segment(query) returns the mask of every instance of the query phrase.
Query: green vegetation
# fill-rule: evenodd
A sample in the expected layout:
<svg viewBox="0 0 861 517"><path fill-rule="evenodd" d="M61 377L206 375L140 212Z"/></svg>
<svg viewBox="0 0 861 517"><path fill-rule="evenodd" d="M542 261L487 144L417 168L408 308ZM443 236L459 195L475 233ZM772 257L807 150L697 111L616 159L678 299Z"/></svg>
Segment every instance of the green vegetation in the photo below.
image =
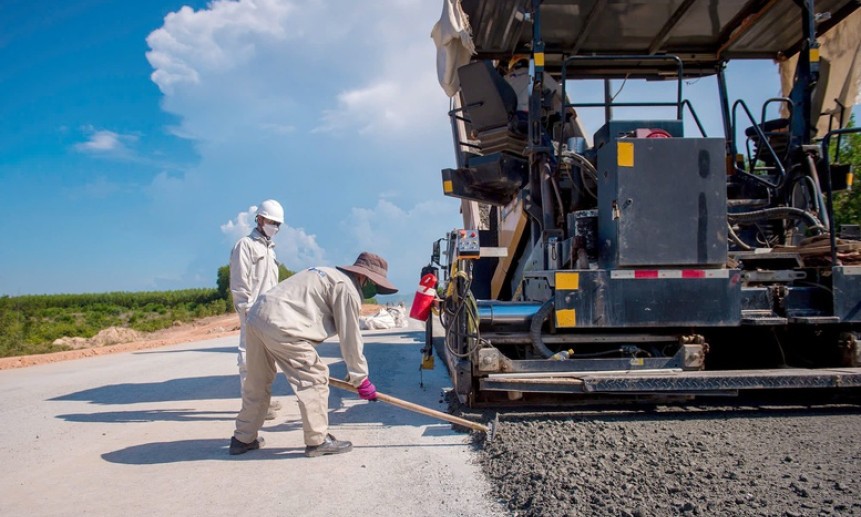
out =
<svg viewBox="0 0 861 517"><path fill-rule="evenodd" d="M850 190L834 193L834 218L838 231L841 224L861 224L861 178L858 177L861 173L861 132L844 136L841 140L840 163L851 164L851 169L855 177L855 186ZM855 127L854 114L850 120L849 127ZM837 143L832 141L832 148ZM834 155L832 150L831 154L832 160Z"/></svg>
<svg viewBox="0 0 861 517"><path fill-rule="evenodd" d="M121 292L94 294L33 295L13 297L5 296L0 297L0 357L4 357L60 351L66 347L51 345L54 340L64 336L90 338L101 330L111 326L128 327L139 331L148 332L168 327L177 321L183 322L227 312L233 309L216 289L190 289L177 291L151 292Z"/></svg>
<svg viewBox="0 0 861 517"><path fill-rule="evenodd" d="M229 265L226 265L219 268L217 272L217 290L219 297L225 299L230 307L233 307L233 303L232 296L229 285L230 279L230 272ZM278 281L282 281L294 274L294 272L288 269L282 264L278 263L279 276Z"/></svg>
<svg viewBox="0 0 861 517"><path fill-rule="evenodd" d="M54 340L63 337L91 338L107 327L125 327L144 332L150 332L172 326L176 321L185 322L204 317L222 314L234 311L229 285L229 265L218 268L216 289L195 289L155 292L120 292L89 294L31 295L15 297L0 296L0 357L6 357L62 351L69 347L52 345ZM294 274L279 263L279 282Z"/></svg>

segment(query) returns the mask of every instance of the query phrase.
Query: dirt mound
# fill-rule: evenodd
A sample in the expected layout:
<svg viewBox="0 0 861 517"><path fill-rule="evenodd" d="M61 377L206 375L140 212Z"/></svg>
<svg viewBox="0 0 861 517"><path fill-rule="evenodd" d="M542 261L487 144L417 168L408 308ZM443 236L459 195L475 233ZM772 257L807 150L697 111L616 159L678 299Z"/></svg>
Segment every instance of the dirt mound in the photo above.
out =
<svg viewBox="0 0 861 517"><path fill-rule="evenodd" d="M120 343L124 343L141 340L144 337L142 333L132 329L121 327L110 327L100 331L97 335L91 338L71 337L63 337L55 340L52 344L55 346L66 346L75 349L106 346Z"/></svg>
<svg viewBox="0 0 861 517"><path fill-rule="evenodd" d="M88 339L77 337L65 337L55 340L53 344L68 346L72 350L43 354L0 358L0 370L32 366L68 360L120 352L133 351L193 341L223 337L240 331L238 316L234 313L221 315L204 318L187 323L176 322L169 328L149 333L141 333L127 328L113 327L104 330L92 338ZM376 314L384 305L362 305L361 312L363 316Z"/></svg>
<svg viewBox="0 0 861 517"><path fill-rule="evenodd" d="M106 329L90 339L78 337L66 337L58 339L53 343L68 346L73 350L43 354L4 358L0 358L0 370L24 367L107 354L140 350L205 339L223 337L239 331L238 316L234 313L204 318L193 322L176 324L169 328L150 333L141 333L130 329L114 327Z"/></svg>

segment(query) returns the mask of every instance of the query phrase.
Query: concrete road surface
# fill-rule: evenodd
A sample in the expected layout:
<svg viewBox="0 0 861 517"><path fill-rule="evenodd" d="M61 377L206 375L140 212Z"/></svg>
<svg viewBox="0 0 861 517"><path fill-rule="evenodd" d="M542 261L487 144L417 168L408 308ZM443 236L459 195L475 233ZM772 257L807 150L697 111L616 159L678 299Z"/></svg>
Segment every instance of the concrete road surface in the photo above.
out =
<svg viewBox="0 0 861 517"><path fill-rule="evenodd" d="M228 456L227 448L240 402L235 347L238 336L0 372L0 516L85 515L239 515L264 516L483 516L503 513L487 496L489 487L479 470L465 434L455 433L449 424L378 402L363 402L354 395L332 388L330 400L330 432L338 438L352 440L355 449L348 454L306 459L296 400L280 372L273 393L284 405L277 419L264 424L265 448L238 456ZM418 371L423 331L407 329L396 331L370 331L365 334L372 379L379 391L442 411L440 392L451 384L439 359L435 371ZM326 342L318 348L336 376L345 376L337 342Z"/></svg>

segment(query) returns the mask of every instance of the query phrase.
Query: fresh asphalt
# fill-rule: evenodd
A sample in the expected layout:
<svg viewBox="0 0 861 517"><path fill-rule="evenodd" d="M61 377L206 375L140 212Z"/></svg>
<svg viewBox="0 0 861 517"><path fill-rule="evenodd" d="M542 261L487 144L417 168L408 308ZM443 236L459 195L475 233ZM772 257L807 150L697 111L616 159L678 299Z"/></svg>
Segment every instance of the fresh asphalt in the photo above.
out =
<svg viewBox="0 0 861 517"><path fill-rule="evenodd" d="M297 403L280 371L273 392L283 406L276 419L265 423L261 433L267 442L263 449L232 457L227 450L240 402L235 347L238 335L136 352L120 353L0 372L0 516L95 515L131 515L374 516L482 516L502 513L487 495L489 487L476 463L468 435L453 431L450 424L378 402L364 402L352 394L332 388L330 396L330 432L338 438L353 441L352 453L306 459ZM365 332L366 348L372 379L379 391L444 412L441 394L451 383L439 359L434 370L419 370L423 331L416 328ZM345 376L337 341L322 343L318 352L330 364L332 376Z"/></svg>

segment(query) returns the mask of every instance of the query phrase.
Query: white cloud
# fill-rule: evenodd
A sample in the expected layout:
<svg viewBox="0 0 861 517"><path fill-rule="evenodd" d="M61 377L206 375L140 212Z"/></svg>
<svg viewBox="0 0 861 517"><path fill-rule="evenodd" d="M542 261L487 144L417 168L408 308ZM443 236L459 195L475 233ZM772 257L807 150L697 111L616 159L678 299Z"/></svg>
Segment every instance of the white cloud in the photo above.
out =
<svg viewBox="0 0 861 517"><path fill-rule="evenodd" d="M162 27L148 35L147 40L151 50L145 55L155 70L150 77L166 95L172 93L175 87L184 83L197 84L201 81L201 75L206 72L230 69L250 59L255 54L257 38L282 40L286 35L283 21L294 7L291 3L277 0L215 0L205 9L195 11L187 6L166 16Z"/></svg>
<svg viewBox="0 0 861 517"><path fill-rule="evenodd" d="M276 254L278 261L282 263L289 269L295 271L317 265L322 265L326 263L326 252L318 245L316 236L306 233L304 229L291 227L286 221L274 238L276 246ZM256 225L255 218L258 206L250 206L248 210L237 214L236 218L221 225L221 231L232 243L249 234Z"/></svg>
<svg viewBox="0 0 861 517"><path fill-rule="evenodd" d="M409 294L418 280L420 269L429 262L433 242L460 224L459 201L443 197L422 202L410 208L405 209L386 199L379 199L374 208L353 208L349 218L341 222L342 229L354 239L356 251L368 250L379 254L389 261L390 277L402 294Z"/></svg>
<svg viewBox="0 0 861 517"><path fill-rule="evenodd" d="M441 129L447 124L448 99L439 87L435 65L435 49L429 34L440 6L429 3L406 1L388 5L389 11L379 13L371 34L376 37L381 48L364 60L374 73L358 77L358 84L349 85L337 94L337 109L324 109L321 121L314 131L337 133L349 129L358 129L359 133L378 140L419 138L429 130ZM415 27L427 27L427 32L417 31Z"/></svg>
<svg viewBox="0 0 861 517"><path fill-rule="evenodd" d="M417 0L390 2L360 2L307 0L298 7L288 0L217 0L197 12L187 6L165 17L163 26L149 35L147 57L154 70L151 77L165 95L164 108L184 118L174 133L199 140L226 141L233 134L262 128L280 136L310 131L361 134L377 139L394 138L405 139L433 128L446 128L447 99L439 87L435 75L434 47L429 34L441 7ZM316 116L317 121L309 123L309 116Z"/></svg>
<svg viewBox="0 0 861 517"><path fill-rule="evenodd" d="M318 244L316 235L308 234L301 228L294 228L285 223L281 226L279 233L275 236L276 252L279 261L292 271L297 271L309 267L327 264L326 254L323 248Z"/></svg>
<svg viewBox="0 0 861 517"><path fill-rule="evenodd" d="M89 134L88 140L77 144L73 147L80 152L94 154L126 154L130 151L126 144L137 141L138 137L134 135L126 135L107 130L96 130L88 127L83 130Z"/></svg>
<svg viewBox="0 0 861 517"><path fill-rule="evenodd" d="M321 124L314 129L315 132L342 133L346 130L358 130L358 134L370 136L379 141L395 138L399 140L413 138L426 132L430 128L439 128L445 120L444 115L447 110L447 101L441 93L437 85L434 71L406 71L396 76L388 76L364 86L342 92L337 95L338 109L324 110Z"/></svg>
<svg viewBox="0 0 861 517"><path fill-rule="evenodd" d="M223 234L227 236L230 242L234 242L249 234L256 225L255 219L256 213L258 207L252 204L247 211L238 213L236 218L227 222L220 227Z"/></svg>
<svg viewBox="0 0 861 517"><path fill-rule="evenodd" d="M362 249L381 252L390 262L393 278L412 279L428 260L431 242L458 223L457 202L441 195L438 170L452 164L447 98L438 85L431 29L442 9L439 3L420 0L388 0L384 2L329 0L214 1L203 10L183 9L165 18L164 24L147 38L153 80L163 93L161 108L177 116L171 133L193 141L200 158L198 165L179 174L160 174L148 190L160 215L177 216L191 204L210 214L188 223L196 226L195 236L207 235L215 225L200 221L226 220L214 202L245 205L247 199L277 198L288 210L288 221L275 238L279 260L294 271L308 266L351 263ZM221 225L224 239L232 242L251 231L252 212ZM424 197L433 201L413 206ZM377 205L351 211L351 207Z"/></svg>

